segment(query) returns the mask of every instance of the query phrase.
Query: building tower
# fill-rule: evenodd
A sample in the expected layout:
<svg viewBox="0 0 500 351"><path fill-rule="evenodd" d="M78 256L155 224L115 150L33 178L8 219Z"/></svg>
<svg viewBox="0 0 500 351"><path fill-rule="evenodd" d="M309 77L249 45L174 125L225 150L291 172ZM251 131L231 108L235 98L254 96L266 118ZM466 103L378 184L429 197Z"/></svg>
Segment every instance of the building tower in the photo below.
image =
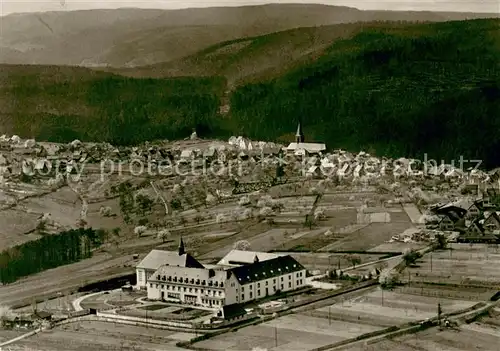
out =
<svg viewBox="0 0 500 351"><path fill-rule="evenodd" d="M181 236L179 244L178 251L179 256L181 256L185 254L186 252L185 253L185 248L184 243L182 238Z"/></svg>
<svg viewBox="0 0 500 351"><path fill-rule="evenodd" d="M257 255L255 255L254 259L254 263L258 263L259 261L259 259Z"/></svg>
<svg viewBox="0 0 500 351"><path fill-rule="evenodd" d="M296 134L296 142L299 143L303 143L304 141L304 134L303 134L301 122L299 121Z"/></svg>

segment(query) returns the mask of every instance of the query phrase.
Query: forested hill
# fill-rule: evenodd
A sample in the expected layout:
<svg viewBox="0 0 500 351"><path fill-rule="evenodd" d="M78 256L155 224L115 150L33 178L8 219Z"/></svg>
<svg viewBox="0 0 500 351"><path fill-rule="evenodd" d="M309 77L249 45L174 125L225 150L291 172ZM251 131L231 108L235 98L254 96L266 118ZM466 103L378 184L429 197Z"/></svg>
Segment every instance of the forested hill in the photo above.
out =
<svg viewBox="0 0 500 351"><path fill-rule="evenodd" d="M429 157L448 160L460 158L481 159L491 166L500 166L500 67L500 19L407 25L367 24L361 29L323 46L315 46L312 55L307 55L304 43L304 54L284 65L276 64L244 85L237 86L230 96L231 109L228 115L219 116L220 99L227 88L225 77L137 79L79 68L48 66L0 66L0 132L46 140L66 142L76 139L87 141L107 141L117 144L128 144L163 138L185 138L195 126L200 135L207 137L227 137L231 135L244 135L256 139L291 141L298 121L301 117L307 139L326 142L329 148L346 148L356 151L363 150L380 155L418 157L427 152ZM286 40L280 35L276 41L262 40L266 45L253 45L238 54L272 49L272 45L280 45ZM227 64L243 65L248 61L229 57ZM312 32L307 28L290 31L295 36L300 36L300 31Z"/></svg>
<svg viewBox="0 0 500 351"><path fill-rule="evenodd" d="M232 125L237 127L236 134L245 134L254 138L292 140L298 118L302 119L307 139L326 141L329 148L342 147L395 156L411 156L422 157L425 152L431 157L448 160L457 159L462 155L467 159L481 159L489 166L500 166L500 60L500 20L473 20L409 26L402 28L367 28L352 38L336 42L326 50L320 58L303 65L272 81L255 83L239 87L231 96L231 111Z"/></svg>

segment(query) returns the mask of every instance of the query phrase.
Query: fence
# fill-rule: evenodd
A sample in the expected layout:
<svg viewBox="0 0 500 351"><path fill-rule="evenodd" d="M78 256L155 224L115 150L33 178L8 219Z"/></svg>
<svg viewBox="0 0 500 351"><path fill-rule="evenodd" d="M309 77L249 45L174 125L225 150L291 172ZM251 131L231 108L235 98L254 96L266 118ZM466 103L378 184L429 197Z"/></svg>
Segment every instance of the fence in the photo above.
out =
<svg viewBox="0 0 500 351"><path fill-rule="evenodd" d="M427 288L421 287L400 287L396 289L398 293L406 294L411 295L417 295L431 297L444 298L451 299L470 300L472 301L481 300L481 296L485 294L476 293L476 294L472 293L468 293L464 291L463 292L459 291L448 291L430 290L428 286Z"/></svg>

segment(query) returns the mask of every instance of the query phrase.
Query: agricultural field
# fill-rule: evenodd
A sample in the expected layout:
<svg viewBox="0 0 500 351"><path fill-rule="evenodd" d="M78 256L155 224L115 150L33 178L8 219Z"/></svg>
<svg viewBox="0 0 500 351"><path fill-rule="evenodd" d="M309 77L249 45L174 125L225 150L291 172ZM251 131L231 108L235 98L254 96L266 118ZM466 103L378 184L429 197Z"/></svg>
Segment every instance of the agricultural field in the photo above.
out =
<svg viewBox="0 0 500 351"><path fill-rule="evenodd" d="M170 332L166 330L102 322L80 322L70 324L37 334L31 337L21 340L10 346L9 350L18 351L24 350L45 351L72 351L89 350L132 351L184 350L175 346L176 342L186 340L195 336L187 333Z"/></svg>
<svg viewBox="0 0 500 351"><path fill-rule="evenodd" d="M500 272L497 268L500 263L500 253L497 248L484 244L450 244L451 250L446 250L436 251L427 254L417 262L416 266L407 268L405 274L409 271L412 278L417 281L424 281L434 283L485 285L500 286Z"/></svg>
<svg viewBox="0 0 500 351"><path fill-rule="evenodd" d="M493 317L488 316L470 324L464 324L455 329L445 329L441 330L434 328L414 334L388 339L387 339L367 345L362 345L358 344L341 348L338 350L349 351L387 351L391 350L412 351L416 350L427 351L443 350L452 351L474 350L483 351L487 351L498 350L498 346L500 342L500 321L497 311Z"/></svg>
<svg viewBox="0 0 500 351"><path fill-rule="evenodd" d="M45 299L52 296L57 296L57 293L61 292L65 294L76 289L81 286L102 280L102 279L134 272L134 268L138 261L133 259L132 254L115 257L108 253L96 253L92 258L86 259L76 263L59 267L49 270L21 279L17 282L9 285L0 286L0 300L3 305L31 304L34 297Z"/></svg>
<svg viewBox="0 0 500 351"><path fill-rule="evenodd" d="M332 254L328 253L307 253L287 252L283 252L283 254L288 254L292 256L309 270L319 270L324 271L336 269L344 269L348 267L352 267L352 263L350 260L351 255L347 254L339 253ZM361 262L356 265L376 261L384 257L384 255L372 254L356 254L356 256L360 258Z"/></svg>
<svg viewBox="0 0 500 351"><path fill-rule="evenodd" d="M251 350L255 348L278 350L287 350L302 351L334 343L360 335L378 330L379 328L374 326L331 320L329 323L328 319L311 317L303 315L290 314L265 323L240 329L235 332L223 334L195 344L195 346L205 349L214 350L225 350L232 351Z"/></svg>
<svg viewBox="0 0 500 351"><path fill-rule="evenodd" d="M329 306L322 307L310 312L303 313L317 318L321 318L365 324L382 328L435 317L437 314L437 306L440 302L444 313L465 309L473 306L476 302L468 300L460 300L426 296L420 296L378 289L366 294Z"/></svg>
<svg viewBox="0 0 500 351"><path fill-rule="evenodd" d="M351 250L367 251L376 247L385 242L390 240L392 236L404 232L407 228L411 227L411 223L399 222L393 222L391 223L372 223L344 237L328 247L328 250L336 251Z"/></svg>

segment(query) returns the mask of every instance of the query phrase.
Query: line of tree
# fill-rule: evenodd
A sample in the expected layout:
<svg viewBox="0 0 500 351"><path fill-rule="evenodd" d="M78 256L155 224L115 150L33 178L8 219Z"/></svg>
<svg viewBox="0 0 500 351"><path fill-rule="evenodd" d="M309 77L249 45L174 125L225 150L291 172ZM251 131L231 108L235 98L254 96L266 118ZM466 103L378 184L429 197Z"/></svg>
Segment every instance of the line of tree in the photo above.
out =
<svg viewBox="0 0 500 351"><path fill-rule="evenodd" d="M104 230L95 230L91 228L81 228L61 232L57 234L44 236L38 240L25 243L6 250L0 253L0 282L3 284L11 283L22 277L37 273L45 270L72 263L88 258L92 257L92 249L99 247L106 240L107 234Z"/></svg>

